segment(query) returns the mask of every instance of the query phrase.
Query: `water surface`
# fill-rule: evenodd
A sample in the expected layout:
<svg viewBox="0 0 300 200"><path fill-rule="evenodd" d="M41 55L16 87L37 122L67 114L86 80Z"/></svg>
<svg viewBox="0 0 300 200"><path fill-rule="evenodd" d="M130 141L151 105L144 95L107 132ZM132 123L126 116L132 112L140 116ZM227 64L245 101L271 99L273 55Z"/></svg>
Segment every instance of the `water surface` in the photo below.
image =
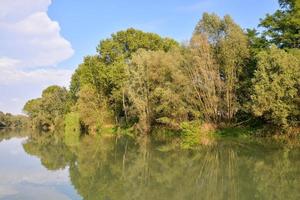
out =
<svg viewBox="0 0 300 200"><path fill-rule="evenodd" d="M262 141L255 142L226 139L209 146L201 146L194 150L185 150L175 149L166 151L165 145L150 141L149 137L134 141L128 138L117 138L85 137L76 142L65 142L62 134L28 134L16 132L2 132L0 134L0 199L8 200L13 199L31 200L36 199L63 199L128 200L164 200L170 199L174 200L223 199L300 199L300 148Z"/></svg>

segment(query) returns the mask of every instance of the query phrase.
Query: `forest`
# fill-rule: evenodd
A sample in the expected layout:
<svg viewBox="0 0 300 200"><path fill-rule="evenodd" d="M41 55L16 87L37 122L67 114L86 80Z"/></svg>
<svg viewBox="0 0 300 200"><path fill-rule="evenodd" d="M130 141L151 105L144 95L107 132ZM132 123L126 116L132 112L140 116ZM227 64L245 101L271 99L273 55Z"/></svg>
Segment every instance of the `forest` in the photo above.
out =
<svg viewBox="0 0 300 200"><path fill-rule="evenodd" d="M122 132L126 134L181 137L188 143L194 143L201 134L244 134L264 136L282 135L288 137L299 138L300 130L300 0L279 0L280 8L275 13L266 15L260 22L258 26L260 31L253 29L244 30L228 15L220 17L213 13L205 13L196 25L190 41L180 43L173 39L162 37L154 33L149 33L131 28L112 34L110 38L101 40L96 49L98 54L86 56L72 76L69 89L54 85L44 89L40 98L29 100L24 107L24 111L30 118L32 128L53 130L64 128L66 132L76 132L93 135Z"/></svg>

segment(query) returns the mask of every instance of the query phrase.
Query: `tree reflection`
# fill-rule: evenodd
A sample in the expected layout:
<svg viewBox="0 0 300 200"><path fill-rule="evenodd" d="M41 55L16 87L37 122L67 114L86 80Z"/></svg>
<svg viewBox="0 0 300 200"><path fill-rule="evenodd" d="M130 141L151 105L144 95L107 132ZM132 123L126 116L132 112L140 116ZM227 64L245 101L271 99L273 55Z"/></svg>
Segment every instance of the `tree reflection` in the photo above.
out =
<svg viewBox="0 0 300 200"><path fill-rule="evenodd" d="M36 132L31 134L27 141L22 145L27 154L33 155L41 159L41 162L43 166L50 170L55 170L62 169L69 165L75 158L73 154L63 141L63 134L61 133L56 133L46 132L38 133Z"/></svg>
<svg viewBox="0 0 300 200"><path fill-rule="evenodd" d="M40 158L44 166L51 170L59 169L69 165L70 178L73 185L83 199L92 200L117 200L128 199L133 200L138 199L149 200L172 199L176 200L183 199L191 200L206 199L220 200L225 199L299 199L300 192L299 188L300 182L300 151L296 148L282 148L277 145L261 144L237 141L220 141L212 146L201 146L195 150L184 150L176 149L165 152L160 151L157 145L148 137L144 137L134 140L124 137L120 138L116 137L84 136L76 145L65 145L59 134L32 135L24 145L24 149L30 154Z"/></svg>

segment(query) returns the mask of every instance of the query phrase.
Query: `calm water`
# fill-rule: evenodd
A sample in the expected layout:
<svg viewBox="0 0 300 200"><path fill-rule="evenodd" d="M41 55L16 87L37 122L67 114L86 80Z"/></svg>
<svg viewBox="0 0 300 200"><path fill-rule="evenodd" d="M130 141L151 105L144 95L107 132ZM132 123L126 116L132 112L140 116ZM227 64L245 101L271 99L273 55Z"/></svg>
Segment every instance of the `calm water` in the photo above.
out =
<svg viewBox="0 0 300 200"><path fill-rule="evenodd" d="M300 199L300 149L266 142L245 142L233 140L224 140L213 145L200 147L196 150L172 150L166 151L166 147L148 139L141 139L135 143L129 139L86 137L79 141L75 140L64 142L64 137L59 134L30 134L1 131L0 136L0 199L44 200L63 199L128 200L190 200L207 199L211 200L220 199L283 199L287 200Z"/></svg>

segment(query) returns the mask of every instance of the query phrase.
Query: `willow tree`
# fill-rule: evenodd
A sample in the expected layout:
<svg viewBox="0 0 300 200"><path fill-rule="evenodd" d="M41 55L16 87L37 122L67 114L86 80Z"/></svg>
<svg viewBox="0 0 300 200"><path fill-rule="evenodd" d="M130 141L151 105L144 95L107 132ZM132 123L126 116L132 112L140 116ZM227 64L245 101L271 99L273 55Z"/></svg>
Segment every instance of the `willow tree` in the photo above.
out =
<svg viewBox="0 0 300 200"><path fill-rule="evenodd" d="M196 100L194 104L196 109L197 109L202 113L205 120L209 122L217 123L220 119L219 112L220 114L220 104L222 100L221 97L222 82L219 71L219 66L214 57L213 50L208 41L208 38L203 34L197 34L192 38L185 54L185 59L184 68L189 78L189 82L193 89L192 95Z"/></svg>
<svg viewBox="0 0 300 200"><path fill-rule="evenodd" d="M246 66L247 60L249 56L248 38L241 28L234 22L230 16L226 16L222 19L217 16L218 15L212 14L204 13L202 18L197 25L194 32L194 36L199 34L203 34L207 37L209 42L214 50L214 57L217 61L220 67L219 68L220 76L224 83L223 93L224 99L223 112L219 113L223 116L222 117L226 118L228 122L232 121L232 120L239 108L236 92L239 87L238 83L240 74Z"/></svg>
<svg viewBox="0 0 300 200"><path fill-rule="evenodd" d="M143 133L149 133L153 125L158 124L166 126L173 129L177 129L181 121L187 119L188 114L187 101L186 103L187 96L185 96L186 86L187 80L181 69L181 54L177 51L168 52L139 50L136 54L133 55L132 62L129 67L128 74L128 92L130 101L132 102L131 111L136 113L139 119L139 127Z"/></svg>

